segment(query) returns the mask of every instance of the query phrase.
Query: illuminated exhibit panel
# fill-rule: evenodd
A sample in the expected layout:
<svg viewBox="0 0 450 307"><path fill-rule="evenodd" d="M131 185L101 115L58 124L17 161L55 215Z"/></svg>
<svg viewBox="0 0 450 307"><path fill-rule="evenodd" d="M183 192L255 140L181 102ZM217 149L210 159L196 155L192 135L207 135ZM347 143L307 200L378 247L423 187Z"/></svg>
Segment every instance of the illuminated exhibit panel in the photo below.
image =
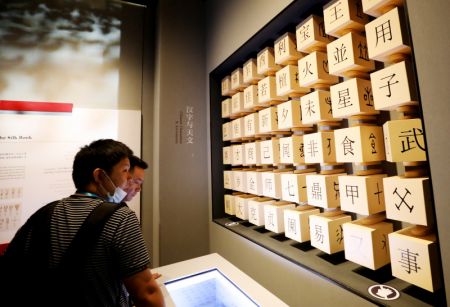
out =
<svg viewBox="0 0 450 307"><path fill-rule="evenodd" d="M152 271L163 275L156 280L161 287L165 300L166 306L188 307L197 306L237 306L241 307L260 306L278 306L283 307L287 305L263 287L217 253L204 256L176 263L153 269Z"/></svg>
<svg viewBox="0 0 450 307"><path fill-rule="evenodd" d="M259 306L250 298L237 286L224 276L223 273L216 269L213 269L205 272L202 272L165 283L166 288L175 304L180 307L209 306Z"/></svg>

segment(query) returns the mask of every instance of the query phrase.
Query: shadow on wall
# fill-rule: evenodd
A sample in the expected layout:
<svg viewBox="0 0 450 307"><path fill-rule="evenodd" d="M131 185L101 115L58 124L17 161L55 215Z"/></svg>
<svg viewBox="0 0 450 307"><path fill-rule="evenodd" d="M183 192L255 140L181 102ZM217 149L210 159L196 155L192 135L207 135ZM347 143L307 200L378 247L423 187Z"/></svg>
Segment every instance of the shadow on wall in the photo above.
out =
<svg viewBox="0 0 450 307"><path fill-rule="evenodd" d="M80 107L94 103L101 107L113 107L117 105L119 74L121 24L120 16L122 7L120 3L104 0L76 1L70 0L32 1L2 0L0 4L0 100L28 100L65 102L69 100Z"/></svg>

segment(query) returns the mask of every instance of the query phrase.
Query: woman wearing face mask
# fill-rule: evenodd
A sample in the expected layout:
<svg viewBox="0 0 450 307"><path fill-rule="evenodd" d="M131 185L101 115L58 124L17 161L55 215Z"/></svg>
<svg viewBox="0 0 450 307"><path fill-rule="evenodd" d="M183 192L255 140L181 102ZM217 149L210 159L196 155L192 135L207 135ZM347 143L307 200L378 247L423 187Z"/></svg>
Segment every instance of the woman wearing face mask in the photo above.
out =
<svg viewBox="0 0 450 307"><path fill-rule="evenodd" d="M33 295L16 295L13 306L29 306L33 305L54 306L129 306L128 292L135 306L164 306L163 296L149 269L150 260L135 213L126 206L114 205L118 208L105 223L93 248L87 252L87 257L76 276L78 284L75 291L62 287L62 291L52 291L51 287L47 287L42 277L35 283L31 282L36 276L27 277L26 292L38 289ZM129 179L131 179L129 158L133 153L127 146L120 142L108 139L95 141L81 148L74 158L72 177L77 190L75 194L57 201L51 216L48 259L42 262L34 262L34 266L43 265L54 269L59 266L73 239L91 212L102 203L107 202L120 203L126 196L125 188ZM61 280L51 283L63 285L75 276L64 276ZM33 228L28 236L32 238ZM33 244L25 244L26 249Z"/></svg>

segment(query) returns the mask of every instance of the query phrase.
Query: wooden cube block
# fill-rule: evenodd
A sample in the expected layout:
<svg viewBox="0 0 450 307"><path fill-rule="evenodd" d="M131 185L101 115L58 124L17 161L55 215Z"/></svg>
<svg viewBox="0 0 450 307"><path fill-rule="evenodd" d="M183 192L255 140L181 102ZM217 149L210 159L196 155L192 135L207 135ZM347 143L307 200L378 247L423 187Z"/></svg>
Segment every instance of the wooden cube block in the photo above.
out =
<svg viewBox="0 0 450 307"><path fill-rule="evenodd" d="M299 76L298 67L295 65L288 65L276 72L276 92L278 96L286 95L292 97L298 97L303 95L306 93L310 92L310 88L304 87L300 87L299 82Z"/></svg>
<svg viewBox="0 0 450 307"><path fill-rule="evenodd" d="M403 6L403 0L362 0L362 5L364 13L374 17L378 17L380 16L391 9L395 6Z"/></svg>
<svg viewBox="0 0 450 307"><path fill-rule="evenodd" d="M256 112L245 116L244 119L244 137L255 137L255 135L259 134L259 114Z"/></svg>
<svg viewBox="0 0 450 307"><path fill-rule="evenodd" d="M242 171L233 171L232 179L233 177L232 188L233 190L246 193L246 173L248 172Z"/></svg>
<svg viewBox="0 0 450 307"><path fill-rule="evenodd" d="M231 163L233 166L242 165L244 162L244 146L241 144L237 144L235 145L231 145Z"/></svg>
<svg viewBox="0 0 450 307"><path fill-rule="evenodd" d="M316 215L320 213L320 210L310 206L297 206L296 208L288 209L284 209L284 214L285 236L298 242L305 242L310 241L309 216Z"/></svg>
<svg viewBox="0 0 450 307"><path fill-rule="evenodd" d="M296 64L298 59L302 58L302 53L297 50L295 38L295 34L287 32L276 40L274 44L275 63L279 65L283 65Z"/></svg>
<svg viewBox="0 0 450 307"><path fill-rule="evenodd" d="M260 143L258 140L257 142L245 143L244 144L244 165L260 165L261 163L261 150Z"/></svg>
<svg viewBox="0 0 450 307"><path fill-rule="evenodd" d="M250 111L257 110L259 106L258 103L258 86L256 85L251 85L246 88L245 88L243 93L244 97L244 111Z"/></svg>
<svg viewBox="0 0 450 307"><path fill-rule="evenodd" d="M278 129L283 130L287 129L303 127L308 128L312 127L312 124L304 124L302 121L302 114L299 100L291 100L282 103L277 106L277 117Z"/></svg>
<svg viewBox="0 0 450 307"><path fill-rule="evenodd" d="M335 136L336 156L336 162L352 163L375 162L385 160L385 152L382 127L374 126L355 126L350 128L336 129L334 132Z"/></svg>
<svg viewBox="0 0 450 307"><path fill-rule="evenodd" d="M371 115L380 113L374 107L374 101L372 91L372 85L370 81L358 78L353 78L330 87L330 91L332 104L332 110L334 118L346 118L355 115Z"/></svg>
<svg viewBox="0 0 450 307"><path fill-rule="evenodd" d="M255 199L249 200L248 204L249 218L249 222L257 226L261 226L264 225L264 207L266 204L270 204L276 201L272 199L267 197L260 197Z"/></svg>
<svg viewBox="0 0 450 307"><path fill-rule="evenodd" d="M281 199L281 175L282 174L269 171L270 172L261 172L261 175L263 187L263 195L269 197L279 199Z"/></svg>
<svg viewBox="0 0 450 307"><path fill-rule="evenodd" d="M340 76L347 76L352 77L352 72L360 72L365 73L373 71L375 68L375 64L373 60L369 59L367 48L366 38L362 35L351 32L332 42L327 45L327 53L329 74Z"/></svg>
<svg viewBox="0 0 450 307"><path fill-rule="evenodd" d="M253 171L249 171L246 178L247 180L246 185L247 183L247 192L252 194L261 196L263 195L262 184L262 179L261 172Z"/></svg>
<svg viewBox="0 0 450 307"><path fill-rule="evenodd" d="M326 175L314 174L306 174L307 196L308 204L318 207L325 208L336 208L340 206L340 202L339 177L347 175L344 172L339 174Z"/></svg>
<svg viewBox="0 0 450 307"><path fill-rule="evenodd" d="M279 104L280 102L288 100L288 96L278 96L276 92L276 78L273 76L268 76L258 82L258 105L261 106L267 106L273 104Z"/></svg>
<svg viewBox="0 0 450 307"><path fill-rule="evenodd" d="M222 118L229 118L231 114L231 100L232 99L228 98L224 100L223 100L221 104L222 106L222 110L221 115L222 113Z"/></svg>
<svg viewBox="0 0 450 307"><path fill-rule="evenodd" d="M356 32L360 32L364 31L364 26L369 20L369 16L363 13L360 0L342 0L338 1L332 1L328 4L324 6L324 14L325 32L329 35L339 37L351 31L356 30Z"/></svg>
<svg viewBox="0 0 450 307"><path fill-rule="evenodd" d="M263 78L264 78L264 75L257 72L257 62L255 58L251 58L246 62L244 63L243 70L243 82L246 84L257 84L257 82Z"/></svg>
<svg viewBox="0 0 450 307"><path fill-rule="evenodd" d="M307 134L303 136L304 147L305 163L336 163L335 140L333 131L318 131L320 132Z"/></svg>
<svg viewBox="0 0 450 307"><path fill-rule="evenodd" d="M244 83L243 78L243 72L242 68L238 68L234 70L231 75L231 90L238 92L239 91L241 91L248 85Z"/></svg>
<svg viewBox="0 0 450 307"><path fill-rule="evenodd" d="M386 153L386 160L392 162L403 162L422 161L426 161L426 146L424 138L424 131L423 131L421 119L417 118L413 119L407 119L388 121L383 125L384 140Z"/></svg>
<svg viewBox="0 0 450 307"><path fill-rule="evenodd" d="M227 189L232 189L233 187L233 171L229 170L225 170L223 173L224 188Z"/></svg>
<svg viewBox="0 0 450 307"><path fill-rule="evenodd" d="M224 197L224 212L230 215L235 215L235 196L230 194L225 194Z"/></svg>
<svg viewBox="0 0 450 307"><path fill-rule="evenodd" d="M232 128L232 132L231 139L235 140L237 139L241 139L244 135L244 119L245 118L241 117L231 121Z"/></svg>
<svg viewBox="0 0 450 307"><path fill-rule="evenodd" d="M310 225L310 229L311 245L329 254L333 254L344 250L344 235L342 227L343 224L351 221L351 216L345 214L334 216L327 216L323 214L316 215L310 215L309 219Z"/></svg>
<svg viewBox="0 0 450 307"><path fill-rule="evenodd" d="M248 194L241 194L243 195L239 195L235 196L235 216L243 220L248 220L248 201L257 198L257 196Z"/></svg>
<svg viewBox="0 0 450 307"><path fill-rule="evenodd" d="M269 134L273 131L277 131L278 129L277 114L277 108L275 105L274 107L270 107L263 109L258 112L259 124L259 133L264 134Z"/></svg>
<svg viewBox="0 0 450 307"><path fill-rule="evenodd" d="M223 164L226 165L231 165L232 161L232 150L231 146L227 146L223 147Z"/></svg>
<svg viewBox="0 0 450 307"><path fill-rule="evenodd" d="M366 30L369 58L379 61L386 62L395 60L399 54L411 54L411 49L410 44L406 29L406 22L403 11L401 8L396 7L366 25Z"/></svg>
<svg viewBox="0 0 450 307"><path fill-rule="evenodd" d="M231 87L231 76L229 75L225 77L224 77L221 82L221 95L224 96L231 96L237 92L236 90L232 90Z"/></svg>
<svg viewBox="0 0 450 307"><path fill-rule="evenodd" d="M264 205L264 213L265 227L266 229L275 233L280 233L284 232L284 210L289 209L295 208L295 204L283 201L277 201L270 204Z"/></svg>
<svg viewBox="0 0 450 307"><path fill-rule="evenodd" d="M331 97L329 91L320 90L316 90L300 98L301 104L302 123L306 125L319 123L325 121L339 121L343 119L333 117L332 108Z"/></svg>
<svg viewBox="0 0 450 307"><path fill-rule="evenodd" d="M307 191L306 178L307 174L312 174L310 173L299 174L287 173L281 173L281 183L282 193L281 200L287 201L294 202L298 204L307 203Z"/></svg>
<svg viewBox="0 0 450 307"><path fill-rule="evenodd" d="M244 96L243 92L237 92L236 94L232 95L231 102L231 115L237 116L241 114L240 113L244 111Z"/></svg>
<svg viewBox="0 0 450 307"><path fill-rule="evenodd" d="M344 238L345 256L346 259L373 270L376 270L390 263L390 258L388 240L388 234L393 233L393 223L382 222L369 225L365 225L361 220L354 221L343 224L343 230L345 234Z"/></svg>
<svg viewBox="0 0 450 307"><path fill-rule="evenodd" d="M431 234L424 236L416 236L412 234L413 226L389 234L389 242L391 262L392 271L392 275L431 292L434 292L442 287L442 282L440 276L440 263L437 239L435 234Z"/></svg>
<svg viewBox="0 0 450 307"><path fill-rule="evenodd" d="M391 177L383 178L383 182L385 193L385 198L386 214L387 218L413 224L427 226L433 224L434 222L432 211L431 188L429 178L425 177L415 178L406 178L398 176Z"/></svg>
<svg viewBox="0 0 450 307"><path fill-rule="evenodd" d="M292 164L296 165L305 164L304 147L303 140L303 136L297 135L293 135L289 137L279 138L280 154L280 164Z"/></svg>
<svg viewBox="0 0 450 307"><path fill-rule="evenodd" d="M322 51L326 50L326 45L335 39L325 33L325 27L323 17L315 15L311 15L302 22L296 27L296 36L297 50L306 53L310 53L314 51L320 50Z"/></svg>
<svg viewBox="0 0 450 307"><path fill-rule="evenodd" d="M267 47L257 53L257 73L266 76L275 75L275 72L279 70L281 66L276 64L275 62L274 49L271 47Z"/></svg>
<svg viewBox="0 0 450 307"><path fill-rule="evenodd" d="M231 122L227 122L222 125L222 137L223 141L227 141L231 140L232 136L232 126Z"/></svg>
<svg viewBox="0 0 450 307"><path fill-rule="evenodd" d="M277 138L271 138L273 139L262 141L260 143L260 150L261 164L264 165L276 165L280 163L279 141Z"/></svg>
<svg viewBox="0 0 450 307"><path fill-rule="evenodd" d="M339 82L338 76L333 75L329 74L328 62L328 58L326 52L319 52L315 51L306 56L302 58L298 61L298 73L299 85L304 88L313 87L326 87L335 84Z"/></svg>
<svg viewBox="0 0 450 307"><path fill-rule="evenodd" d="M418 105L418 94L414 84L414 75L411 63L406 61L404 61L389 66L374 73L370 74L373 92L374 107L378 110L394 110L401 106L410 105Z"/></svg>
<svg viewBox="0 0 450 307"><path fill-rule="evenodd" d="M383 178L388 176L385 174L376 174L378 175L360 176L353 176L351 175L339 177L340 203L342 210L363 215L369 215L385 211L384 191L383 184Z"/></svg>

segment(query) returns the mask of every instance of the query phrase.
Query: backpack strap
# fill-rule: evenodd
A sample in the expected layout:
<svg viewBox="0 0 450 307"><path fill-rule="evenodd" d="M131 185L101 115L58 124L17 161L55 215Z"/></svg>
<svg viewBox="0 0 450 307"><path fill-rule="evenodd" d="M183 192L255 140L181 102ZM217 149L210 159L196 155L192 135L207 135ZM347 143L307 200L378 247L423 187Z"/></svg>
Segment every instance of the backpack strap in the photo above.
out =
<svg viewBox="0 0 450 307"><path fill-rule="evenodd" d="M123 202L119 204L107 202L103 202L93 209L80 228L68 248L62 260L60 268L62 268L75 270L83 267L88 256L92 251L106 223L116 210L117 210L127 205Z"/></svg>

